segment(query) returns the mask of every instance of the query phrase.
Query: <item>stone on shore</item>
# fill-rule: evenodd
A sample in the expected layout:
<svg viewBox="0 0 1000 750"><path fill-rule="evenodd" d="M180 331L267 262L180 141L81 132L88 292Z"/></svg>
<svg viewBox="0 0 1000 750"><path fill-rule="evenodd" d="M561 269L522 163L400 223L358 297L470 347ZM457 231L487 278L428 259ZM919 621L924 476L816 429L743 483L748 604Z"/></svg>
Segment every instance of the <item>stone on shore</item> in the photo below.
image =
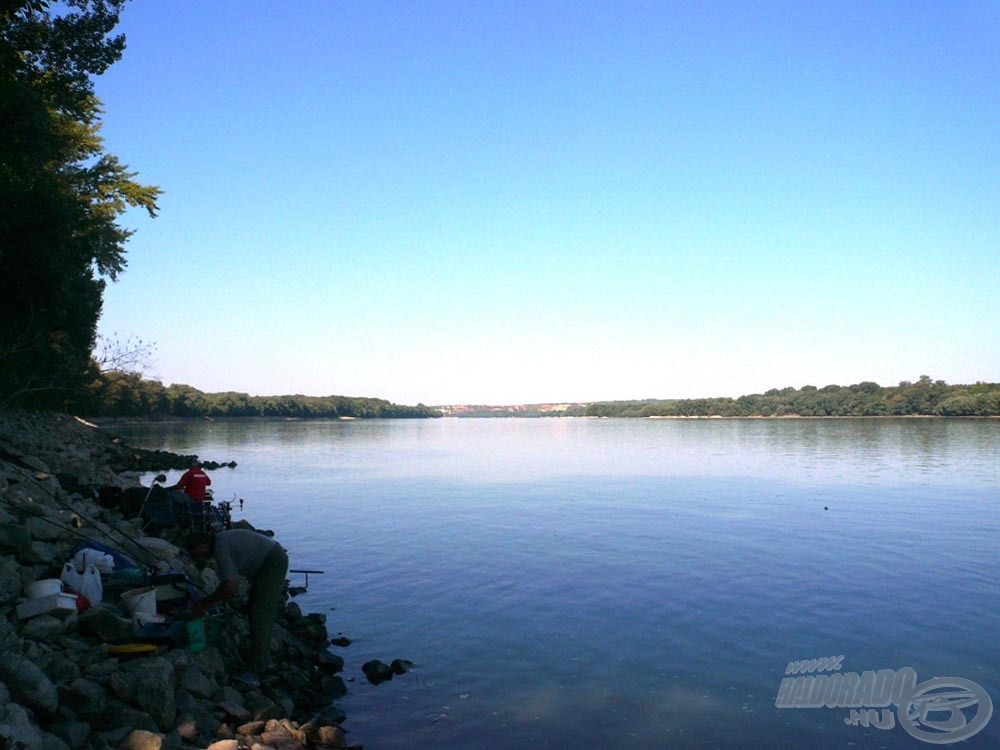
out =
<svg viewBox="0 0 1000 750"><path fill-rule="evenodd" d="M248 649L249 629L245 614L236 608L226 613L224 635L194 654L180 642L162 641L150 653L134 656L115 653L111 646L135 641L137 627L120 594L141 584L116 585L105 579L103 601L79 615L70 597L68 608L42 606L19 617L26 585L42 579L59 578L63 564L71 559L76 545L89 540L121 551L141 567L135 571L141 580L145 567L183 571L191 585L212 591L219 579L210 567L200 572L177 544L180 534L146 537L140 520L126 517L118 505L122 490L137 482L136 470L186 468L192 457L132 449L103 432L65 415L0 412L0 746L30 750L192 750L199 748L275 747L284 750L303 750L307 747L346 747L339 725L346 717L332 702L347 690L338 674L344 660L330 653L324 615L303 613L297 604L280 611L272 642L274 665L259 688L238 689L229 676L244 670L241 661Z"/></svg>

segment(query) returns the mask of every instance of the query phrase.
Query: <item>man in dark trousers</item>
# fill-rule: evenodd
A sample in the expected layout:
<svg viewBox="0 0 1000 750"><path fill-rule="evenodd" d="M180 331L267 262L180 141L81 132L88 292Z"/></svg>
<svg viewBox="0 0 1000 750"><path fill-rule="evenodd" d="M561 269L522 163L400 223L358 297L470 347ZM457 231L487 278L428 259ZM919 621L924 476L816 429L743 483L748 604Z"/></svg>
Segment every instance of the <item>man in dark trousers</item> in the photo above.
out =
<svg viewBox="0 0 1000 750"><path fill-rule="evenodd" d="M282 602L282 593L288 569L288 554L274 539L251 530L238 529L212 534L192 534L187 545L190 554L197 559L214 558L218 567L220 582L215 591L194 603L191 610L194 617L201 617L213 604L230 599L237 593L240 575L250 580L249 617L251 638L250 673L239 677L245 682L259 685L259 677L270 664L270 641L273 625Z"/></svg>

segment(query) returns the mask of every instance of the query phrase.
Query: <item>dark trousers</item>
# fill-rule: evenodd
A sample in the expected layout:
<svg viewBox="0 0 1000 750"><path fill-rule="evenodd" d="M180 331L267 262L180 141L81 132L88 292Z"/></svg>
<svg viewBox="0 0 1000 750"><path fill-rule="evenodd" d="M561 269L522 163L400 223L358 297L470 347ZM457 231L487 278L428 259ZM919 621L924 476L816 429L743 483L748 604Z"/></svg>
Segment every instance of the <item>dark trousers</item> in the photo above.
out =
<svg viewBox="0 0 1000 750"><path fill-rule="evenodd" d="M287 552L277 545L269 552L251 581L249 605L249 613L251 640L251 668L260 675L271 663L270 647L271 634L278 610L282 602L282 591L287 576L288 564Z"/></svg>

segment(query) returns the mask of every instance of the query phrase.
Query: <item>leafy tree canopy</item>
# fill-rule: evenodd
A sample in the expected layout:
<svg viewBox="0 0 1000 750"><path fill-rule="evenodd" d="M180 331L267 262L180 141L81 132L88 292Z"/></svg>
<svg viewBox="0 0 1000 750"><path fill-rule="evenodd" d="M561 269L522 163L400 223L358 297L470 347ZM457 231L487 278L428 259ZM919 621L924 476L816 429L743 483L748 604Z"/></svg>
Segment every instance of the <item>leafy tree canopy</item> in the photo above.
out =
<svg viewBox="0 0 1000 750"><path fill-rule="evenodd" d="M160 381L144 378L136 372L107 371L97 374L86 391L70 407L75 411L93 417L180 418L200 417L223 418L262 417L287 418L416 418L441 417L441 412L421 404L410 406L398 405L383 399L358 397L286 395L278 396L254 396L236 392L206 393L187 385L177 384L165 386Z"/></svg>
<svg viewBox="0 0 1000 750"><path fill-rule="evenodd" d="M132 233L118 224L119 217L130 207L140 207L155 217L160 189L136 182L136 175L105 150L100 131L102 108L94 93L93 81L123 55L125 38L112 34L126 0L69 0L58 4L45 0L0 0L0 300L0 404L61 406L67 394L87 380L106 280L115 280L125 267L125 245Z"/></svg>
<svg viewBox="0 0 1000 750"><path fill-rule="evenodd" d="M666 401L598 402L573 411L571 415L627 417L772 417L917 416L1000 416L1000 384L982 382L971 385L950 385L923 375L916 382L904 381L893 387L884 387L869 381L848 386L828 385L818 389L814 387L771 389L762 394L743 395L738 398L683 399Z"/></svg>

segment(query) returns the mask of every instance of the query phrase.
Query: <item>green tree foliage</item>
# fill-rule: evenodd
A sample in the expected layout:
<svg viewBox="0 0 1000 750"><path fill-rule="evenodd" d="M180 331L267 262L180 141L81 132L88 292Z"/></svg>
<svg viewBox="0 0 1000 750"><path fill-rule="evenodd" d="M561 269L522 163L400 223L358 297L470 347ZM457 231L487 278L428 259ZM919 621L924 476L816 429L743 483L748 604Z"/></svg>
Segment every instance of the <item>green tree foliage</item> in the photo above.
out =
<svg viewBox="0 0 1000 750"><path fill-rule="evenodd" d="M864 382L848 386L829 385L822 388L813 387L771 389L762 394L743 395L736 399L726 398L688 399L665 401L598 402L588 405L582 413L587 416L622 417L757 417L784 416L819 417L870 416L1000 416L1000 384L949 385L924 375L916 382L904 381L895 387L883 387L873 382Z"/></svg>
<svg viewBox="0 0 1000 750"><path fill-rule="evenodd" d="M166 387L158 381L142 378L138 373L112 371L97 373L85 393L72 404L73 410L92 417L188 418L192 417L227 418L250 417L295 418L409 418L440 417L441 413L422 404L414 406L401 406L382 399L339 396L316 397L297 395L257 397L235 392L205 393L190 386L177 384Z"/></svg>
<svg viewBox="0 0 1000 750"><path fill-rule="evenodd" d="M69 0L55 5L48 0L0 0L0 301L0 404L61 405L66 394L88 378L106 280L115 280L125 267L125 245L132 232L117 224L127 207L142 207L153 217L160 189L135 182L136 175L105 150L99 133L101 109L93 89L93 77L102 74L123 55L125 37L111 35L126 0Z"/></svg>

